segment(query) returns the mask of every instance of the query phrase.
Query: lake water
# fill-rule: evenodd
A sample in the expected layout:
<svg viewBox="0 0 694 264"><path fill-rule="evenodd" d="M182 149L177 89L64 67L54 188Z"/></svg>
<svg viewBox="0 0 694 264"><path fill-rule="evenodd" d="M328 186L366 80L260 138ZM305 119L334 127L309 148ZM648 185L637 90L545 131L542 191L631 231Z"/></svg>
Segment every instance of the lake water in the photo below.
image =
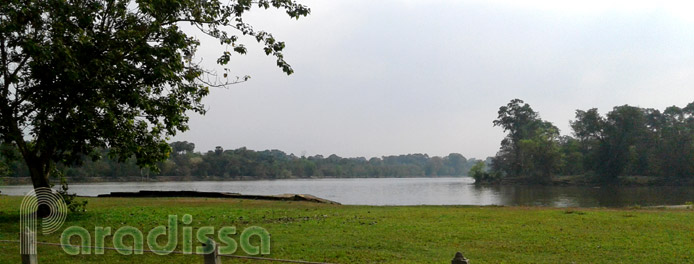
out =
<svg viewBox="0 0 694 264"><path fill-rule="evenodd" d="M694 188L681 186L669 187L660 186L654 187L599 187L531 186L474 186L472 178L387 178L365 179L310 179L243 181L155 182L105 183L71 184L69 190L83 196L92 196L114 192L135 192L141 190L186 190L267 195L290 193L309 194L346 204L359 205L519 205L565 207L611 207L663 205L678 205L694 200ZM0 186L1 194L12 195L23 195L32 188L27 185L20 186Z"/></svg>

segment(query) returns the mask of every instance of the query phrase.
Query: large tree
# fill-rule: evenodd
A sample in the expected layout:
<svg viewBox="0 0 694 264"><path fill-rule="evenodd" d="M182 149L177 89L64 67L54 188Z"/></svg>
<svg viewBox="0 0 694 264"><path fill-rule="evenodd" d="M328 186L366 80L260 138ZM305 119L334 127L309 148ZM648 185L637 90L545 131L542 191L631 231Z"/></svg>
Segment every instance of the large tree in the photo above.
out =
<svg viewBox="0 0 694 264"><path fill-rule="evenodd" d="M97 148L108 148L113 157L123 160L135 156L138 166L152 166L169 155L170 147L165 141L178 132L187 129L188 113L205 113L201 99L208 94L210 87L229 84L239 79L226 80L226 69L218 75L200 65L194 56L200 43L195 34L204 34L215 38L228 49L217 58L217 64L226 65L233 53L246 54L246 47L240 42L245 34L261 44L265 53L276 57L278 66L289 75L293 70L283 59L284 44L266 32L256 30L242 19L251 8L275 8L284 10L292 18L304 17L311 10L291 0L134 0L5 0L0 6L0 118L0 138L2 143L16 146L29 168L34 187L49 187L49 175L57 163L76 164L86 156L98 159Z"/></svg>
<svg viewBox="0 0 694 264"><path fill-rule="evenodd" d="M515 177L521 175L528 165L523 162L527 160L524 156L524 152L521 146L521 140L533 138L535 133L542 123L537 112L532 109L530 105L519 99L513 99L505 106L499 108L497 119L493 121L493 125L500 127L509 134L502 140L500 150L495 159L493 166L496 170L500 170L509 176Z"/></svg>
<svg viewBox="0 0 694 264"><path fill-rule="evenodd" d="M605 135L604 130L607 124L605 119L600 115L597 108L593 108L586 111L580 110L576 110L575 120L569 122L573 132L573 133L580 146L580 151L582 156L582 166L585 170L593 172L598 171L599 165L602 162L599 151L605 143Z"/></svg>
<svg viewBox="0 0 694 264"><path fill-rule="evenodd" d="M500 150L493 159L492 169L510 177L527 177L540 182L550 181L552 175L558 168L560 164L559 139L559 130L551 122L543 121L537 112L532 109L530 105L519 99L513 99L505 106L500 107L497 119L493 121L494 126L499 126L509 134L502 140Z"/></svg>

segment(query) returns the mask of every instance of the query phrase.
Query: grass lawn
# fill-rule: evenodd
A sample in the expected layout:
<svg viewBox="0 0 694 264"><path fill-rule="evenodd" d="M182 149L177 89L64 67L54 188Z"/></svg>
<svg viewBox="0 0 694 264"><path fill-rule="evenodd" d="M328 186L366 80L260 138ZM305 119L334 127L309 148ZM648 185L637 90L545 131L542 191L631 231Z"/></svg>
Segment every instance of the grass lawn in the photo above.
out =
<svg viewBox="0 0 694 264"><path fill-rule="evenodd" d="M694 210L620 209L581 209L522 207L430 206L343 206L300 202L191 198L89 198L88 212L70 215L63 227L78 225L90 231L94 243L94 226L112 227L113 232L121 226L134 226L146 233L153 227L167 224L167 215L193 215L192 227L213 226L217 229L224 226L235 226L239 232L231 237L238 241L239 234L244 228L255 225L267 229L271 235L271 254L266 257L301 260L346 263L449 263L457 250L476 263L694 263ZM39 245L39 263L203 263L202 256L176 254L161 256L146 252L142 255L125 256L108 249L105 255L67 255L60 247ZM0 196L0 240L17 240L19 228L19 207L22 197ZM20 263L18 244L0 242L0 263ZM59 242L60 234L38 235L38 241ZM252 263L223 257L223 263ZM113 246L112 241L107 237L106 246ZM194 246L199 245L193 233Z"/></svg>

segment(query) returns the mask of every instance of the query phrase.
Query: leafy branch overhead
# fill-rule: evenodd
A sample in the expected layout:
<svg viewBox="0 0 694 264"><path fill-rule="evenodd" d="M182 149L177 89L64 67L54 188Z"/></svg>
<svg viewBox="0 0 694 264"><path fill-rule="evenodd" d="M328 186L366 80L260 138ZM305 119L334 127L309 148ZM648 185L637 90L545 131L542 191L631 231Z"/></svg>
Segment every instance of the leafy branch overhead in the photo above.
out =
<svg viewBox="0 0 694 264"><path fill-rule="evenodd" d="M249 10L274 8L286 11L290 18L298 18L310 14L310 9L291 0L228 1L210 0L163 0L153 1L105 0L43 1L9 0L0 5L0 114L0 139L6 144L16 145L30 169L35 186L45 185L50 170L54 163L77 164L85 154L95 159L100 158L93 149L108 147L114 157L124 160L134 155L139 166L150 166L168 156L169 148L165 141L179 131L188 130L186 112L206 113L201 101L208 93L211 86L222 86L236 82L209 81L214 74L192 60L200 43L192 34L196 32L186 32L181 26L189 23L201 32L217 39L222 46L231 47L232 52L222 52L217 60L219 65L228 65L232 53L246 54L245 44L239 42L239 37L245 35L251 36L262 45L265 53L276 57L278 67L288 74L294 72L283 56L284 43L275 39L272 34L255 29L242 18Z"/></svg>

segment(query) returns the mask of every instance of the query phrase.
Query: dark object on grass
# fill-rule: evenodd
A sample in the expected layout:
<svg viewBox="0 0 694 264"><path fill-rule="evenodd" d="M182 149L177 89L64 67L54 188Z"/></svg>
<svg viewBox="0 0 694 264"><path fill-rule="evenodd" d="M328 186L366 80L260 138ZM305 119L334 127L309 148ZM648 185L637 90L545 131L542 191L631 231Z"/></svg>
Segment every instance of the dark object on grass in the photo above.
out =
<svg viewBox="0 0 694 264"><path fill-rule="evenodd" d="M451 264L469 264L469 260L463 256L464 255L460 252L457 252L451 262Z"/></svg>
<svg viewBox="0 0 694 264"><path fill-rule="evenodd" d="M101 194L97 197L126 197L130 198L143 197L194 197L217 198L231 198L242 199L265 200L301 201L332 204L341 204L339 203L307 194L293 194L271 195L245 195L237 193L215 192L182 191L151 191L143 190L138 192L112 192L109 194Z"/></svg>

